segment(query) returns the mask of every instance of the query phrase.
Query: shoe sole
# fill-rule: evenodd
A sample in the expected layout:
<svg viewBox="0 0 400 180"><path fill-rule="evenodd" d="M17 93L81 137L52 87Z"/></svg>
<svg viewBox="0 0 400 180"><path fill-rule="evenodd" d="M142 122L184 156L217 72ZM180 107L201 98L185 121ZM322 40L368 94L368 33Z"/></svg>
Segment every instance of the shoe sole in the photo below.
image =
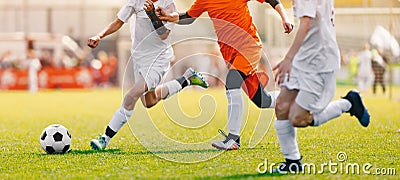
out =
<svg viewBox="0 0 400 180"><path fill-rule="evenodd" d="M370 121L370 117L369 113L365 107L363 115L361 119L358 121L360 122L362 126L367 127L369 125Z"/></svg>
<svg viewBox="0 0 400 180"><path fill-rule="evenodd" d="M232 148L225 148L217 145L213 143L212 146L217 149L222 150L230 151L231 150L237 150L240 148L236 146Z"/></svg>
<svg viewBox="0 0 400 180"><path fill-rule="evenodd" d="M197 80L201 82L202 83L200 83L195 82L197 83L193 85L198 85L204 88L208 88L209 86L207 82L203 76L203 75L192 69L191 71L193 76L195 76Z"/></svg>
<svg viewBox="0 0 400 180"><path fill-rule="evenodd" d="M370 121L370 117L369 113L367 109L363 103L362 99L358 91L356 91L352 90L352 94L353 92L357 99L358 100L356 100L359 105L363 107L364 110L363 113L362 117L359 119L358 119L360 123L363 127L367 127L369 125Z"/></svg>

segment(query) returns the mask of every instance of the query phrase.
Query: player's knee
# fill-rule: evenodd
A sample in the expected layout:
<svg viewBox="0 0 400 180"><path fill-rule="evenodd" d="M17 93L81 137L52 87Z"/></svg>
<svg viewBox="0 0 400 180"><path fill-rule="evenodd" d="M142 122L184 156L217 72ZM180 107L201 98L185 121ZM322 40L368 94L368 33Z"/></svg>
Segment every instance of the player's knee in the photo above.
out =
<svg viewBox="0 0 400 180"><path fill-rule="evenodd" d="M288 115L290 107L290 103L287 102L282 100L282 99L278 97L278 98L275 105L275 112L278 119L288 119Z"/></svg>
<svg viewBox="0 0 400 180"><path fill-rule="evenodd" d="M226 79L226 89L239 89L241 86L243 82L246 77L244 73L240 71L234 69L230 69L228 73Z"/></svg>

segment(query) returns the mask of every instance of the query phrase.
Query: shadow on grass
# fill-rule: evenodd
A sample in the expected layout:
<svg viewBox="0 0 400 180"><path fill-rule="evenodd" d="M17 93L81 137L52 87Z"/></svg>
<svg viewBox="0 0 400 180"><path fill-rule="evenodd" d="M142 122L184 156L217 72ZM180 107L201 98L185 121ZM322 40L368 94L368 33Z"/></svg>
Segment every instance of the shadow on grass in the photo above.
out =
<svg viewBox="0 0 400 180"><path fill-rule="evenodd" d="M74 149L70 150L65 154L83 154L81 155L88 154L104 153L113 154L127 154L127 152L124 152L119 149L114 149L98 150L72 150Z"/></svg>
<svg viewBox="0 0 400 180"><path fill-rule="evenodd" d="M187 149L185 150L181 150L163 151L160 150L156 151L152 151L138 152L138 154L172 154L190 153L208 153L217 152L221 152L224 150L212 149L201 149L195 150L191 149ZM256 150L261 148L243 148L239 151L251 151ZM225 152L229 152L231 151L227 151Z"/></svg>
<svg viewBox="0 0 400 180"><path fill-rule="evenodd" d="M90 154L102 153L117 154L126 154L126 152L124 152L119 149L115 149L99 150L76 150L72 149L63 154L56 154L58 153L53 154L49 154L43 153L37 155L40 156L56 156L72 154L72 155L77 154L83 154L81 155Z"/></svg>
<svg viewBox="0 0 400 180"><path fill-rule="evenodd" d="M189 149L187 150L181 150L165 151L147 151L148 153L157 154L175 154L192 153L207 153L214 152L218 152L221 150L213 149L209 149L193 150Z"/></svg>
<svg viewBox="0 0 400 180"><path fill-rule="evenodd" d="M79 154L83 155L92 154L103 153L119 155L123 154L140 155L160 154L175 154L194 153L206 153L219 152L222 150L214 149L205 149L195 150L191 149L183 150L168 150L162 151L164 150L151 151L147 150L136 152L129 152L123 151L119 149L115 149L95 150L78 150L72 149L63 154L50 154L42 153L44 154L39 154L39 156L56 155L66 155L70 154L75 155ZM242 151L251 150L256 150L253 148L243 148Z"/></svg>
<svg viewBox="0 0 400 180"><path fill-rule="evenodd" d="M184 150L164 151L147 151L133 152L129 152L121 151L120 149L116 149L96 150L75 150L73 149L68 151L64 154L45 154L47 153L39 154L39 156L56 155L54 156L61 155L66 155L70 154L74 155L81 154L79 155L95 154L99 153L116 154L114 155L122 154L141 155L160 154L174 154L193 153L205 153L216 152L220 150L213 149L193 150Z"/></svg>
<svg viewBox="0 0 400 180"><path fill-rule="evenodd" d="M105 150L70 150L70 152L68 153L75 154L83 154L102 153L121 154L141 155L158 154L175 154L194 153L205 153L220 152L223 150L213 149L199 149L195 150L191 149L181 150L159 150L153 151L147 150L136 152L126 152L122 151L119 149L107 149ZM259 149L260 148L243 148L242 151L251 151ZM230 151L225 151L228 152Z"/></svg>

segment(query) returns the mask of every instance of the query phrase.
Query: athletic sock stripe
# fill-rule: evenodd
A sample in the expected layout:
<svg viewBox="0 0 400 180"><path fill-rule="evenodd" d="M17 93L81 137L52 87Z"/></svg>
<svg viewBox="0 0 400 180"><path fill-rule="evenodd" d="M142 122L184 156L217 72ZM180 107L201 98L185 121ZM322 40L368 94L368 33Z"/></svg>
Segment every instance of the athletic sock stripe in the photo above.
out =
<svg viewBox="0 0 400 180"><path fill-rule="evenodd" d="M107 126L105 134L109 137L111 138L118 132L113 131L109 126Z"/></svg>
<svg viewBox="0 0 400 180"><path fill-rule="evenodd" d="M188 87L188 82L184 76L181 77L176 79L178 81L182 88L186 87L187 85Z"/></svg>

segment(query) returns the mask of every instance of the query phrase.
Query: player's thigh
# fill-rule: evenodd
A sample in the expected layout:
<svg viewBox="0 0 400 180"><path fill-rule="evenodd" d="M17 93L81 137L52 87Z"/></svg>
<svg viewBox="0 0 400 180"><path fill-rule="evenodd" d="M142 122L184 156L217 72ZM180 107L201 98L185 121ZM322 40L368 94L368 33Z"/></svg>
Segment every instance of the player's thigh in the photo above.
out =
<svg viewBox="0 0 400 180"><path fill-rule="evenodd" d="M296 98L295 102L301 107L313 113L318 113L323 111L333 98L335 93L336 85L336 78L334 72L325 72L321 73L301 73L300 79L299 77L300 90Z"/></svg>
<svg viewBox="0 0 400 180"><path fill-rule="evenodd" d="M137 77L141 78L138 80L142 80L145 82L146 86L146 91L149 91L155 89L161 82L163 77L167 70L168 70L169 66L168 64L155 65L147 66L142 66L139 64L135 64L135 81L137 81L136 78Z"/></svg>
<svg viewBox="0 0 400 180"><path fill-rule="evenodd" d="M293 126L296 127L305 127L311 124L312 120L312 116L311 113L300 106L296 103L293 103L290 108L289 113L289 119Z"/></svg>
<svg viewBox="0 0 400 180"><path fill-rule="evenodd" d="M242 72L247 76L248 76L256 72L259 63L261 59L261 55L262 51L261 47L256 44L253 45L248 45L238 49L237 54L233 61L229 63L231 63L231 68L232 68L236 69Z"/></svg>
<svg viewBox="0 0 400 180"><path fill-rule="evenodd" d="M135 77L135 82L132 87L125 96L126 97L134 98L138 98L142 96L144 92L146 92L148 88L147 89L147 85L145 81L142 76L139 76Z"/></svg>

